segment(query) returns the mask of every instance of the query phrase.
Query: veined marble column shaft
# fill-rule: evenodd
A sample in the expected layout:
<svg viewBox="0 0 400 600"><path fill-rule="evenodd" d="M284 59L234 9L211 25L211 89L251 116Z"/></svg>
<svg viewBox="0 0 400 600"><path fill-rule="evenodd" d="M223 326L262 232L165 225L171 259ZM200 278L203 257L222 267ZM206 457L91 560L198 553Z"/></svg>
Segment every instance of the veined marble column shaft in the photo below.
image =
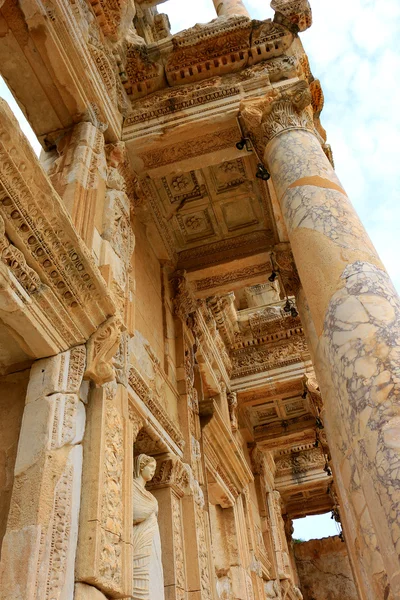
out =
<svg viewBox="0 0 400 600"><path fill-rule="evenodd" d="M251 17L245 6L242 0L213 0L214 5L218 16L245 16L249 18Z"/></svg>
<svg viewBox="0 0 400 600"><path fill-rule="evenodd" d="M260 151L264 151L264 161L271 174L287 227L293 254L318 338L315 367L324 398L327 420L339 413L342 421L335 429L338 433L343 432L342 440L328 440L331 445L342 446L342 463L335 467L340 470L346 487L359 486L357 513L361 520L364 510L368 507L394 597L400 595L400 442L400 300L374 248L314 132L310 92L307 83L302 81L273 97L243 102L242 115ZM350 439L358 473L353 472L346 458Z"/></svg>

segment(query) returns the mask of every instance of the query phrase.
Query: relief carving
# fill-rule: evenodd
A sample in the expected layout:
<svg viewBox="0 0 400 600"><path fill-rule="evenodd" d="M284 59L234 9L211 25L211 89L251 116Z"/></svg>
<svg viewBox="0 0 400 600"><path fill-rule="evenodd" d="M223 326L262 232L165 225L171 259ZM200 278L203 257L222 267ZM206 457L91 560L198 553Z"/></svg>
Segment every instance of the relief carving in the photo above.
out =
<svg viewBox="0 0 400 600"><path fill-rule="evenodd" d="M172 282L174 290L174 313L178 316L185 322L190 314L196 311L197 307L197 302L191 284L187 281L184 271L179 271L172 277Z"/></svg>
<svg viewBox="0 0 400 600"><path fill-rule="evenodd" d="M87 365L84 379L91 379L98 385L102 385L113 380L115 376L112 360L118 349L121 333L121 322L118 317L112 317L103 323L99 328L90 338L87 345Z"/></svg>
<svg viewBox="0 0 400 600"><path fill-rule="evenodd" d="M173 494L172 497L172 520L174 544L175 558L174 562L175 566L177 593L177 600L183 600L185 597L185 589L186 585L185 570L185 562L183 546L182 512L180 499Z"/></svg>
<svg viewBox="0 0 400 600"><path fill-rule="evenodd" d="M312 26L312 14L311 7L308 0L271 0L271 8L277 13L275 16L275 21L279 17L284 17L284 23L293 26L295 31L304 31Z"/></svg>
<svg viewBox="0 0 400 600"><path fill-rule="evenodd" d="M123 531L123 508L120 496L123 486L124 443L123 436L123 424L121 416L113 404L115 389L114 385L107 385L106 390L105 437L105 445L103 463L104 467L104 482L105 488L102 494L101 521L101 551L99 563L99 573L103 581L112 589L116 586L119 588L123 585L121 540L120 536Z"/></svg>
<svg viewBox="0 0 400 600"><path fill-rule="evenodd" d="M5 233L5 227L4 220L0 215L0 257L3 263L10 268L13 273L24 289L30 294L38 291L42 287L42 283L38 274L33 269L29 267L22 252L9 241Z"/></svg>
<svg viewBox="0 0 400 600"><path fill-rule="evenodd" d="M230 418L232 431L236 431L238 430L238 426L237 411L238 407L237 394L234 392L228 392L227 396Z"/></svg>
<svg viewBox="0 0 400 600"><path fill-rule="evenodd" d="M263 156L265 148L272 139L284 131L295 129L305 129L315 134L315 130L311 103L312 97L308 83L302 80L281 91L274 90L271 94L265 97L242 102L240 112L247 131L249 132L261 156Z"/></svg>

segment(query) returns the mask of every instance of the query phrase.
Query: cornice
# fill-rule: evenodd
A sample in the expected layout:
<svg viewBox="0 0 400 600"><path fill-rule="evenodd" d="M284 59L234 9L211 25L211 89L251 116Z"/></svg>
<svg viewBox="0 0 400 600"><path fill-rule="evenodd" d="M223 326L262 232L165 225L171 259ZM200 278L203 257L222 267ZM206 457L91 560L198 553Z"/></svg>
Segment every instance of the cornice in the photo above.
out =
<svg viewBox="0 0 400 600"><path fill-rule="evenodd" d="M62 201L52 186L6 103L0 100L0 215L4 221L5 233L10 243L21 252L28 267L36 273L36 288L40 280L43 289L51 291L59 315L60 327L63 322L65 347L78 343L84 343L103 321L115 313L115 306L107 290L105 283L88 250L77 234ZM35 299L35 287L25 287L26 291Z"/></svg>
<svg viewBox="0 0 400 600"><path fill-rule="evenodd" d="M127 76L124 86L130 98L140 98L152 93L168 85L172 87L197 82L217 76L235 73L249 67L282 55L291 45L295 35L285 26L270 20L262 21L250 21L247 17L218 18L210 23L193 27L157 44L142 46L133 43L127 48L125 69Z"/></svg>
<svg viewBox="0 0 400 600"><path fill-rule="evenodd" d="M252 472L248 464L240 447L236 441L230 429L226 424L214 400L212 417L203 428L203 433L205 445L205 456L210 468L219 473L228 486L228 490L232 495L232 491L236 490L235 496L242 492L247 485L254 480ZM215 461L215 456L218 457L218 462Z"/></svg>

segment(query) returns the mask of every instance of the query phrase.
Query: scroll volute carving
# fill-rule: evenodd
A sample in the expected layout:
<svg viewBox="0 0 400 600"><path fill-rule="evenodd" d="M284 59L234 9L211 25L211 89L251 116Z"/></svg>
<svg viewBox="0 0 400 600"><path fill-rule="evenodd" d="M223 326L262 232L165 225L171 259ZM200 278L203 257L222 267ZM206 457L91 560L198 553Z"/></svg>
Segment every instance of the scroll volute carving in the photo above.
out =
<svg viewBox="0 0 400 600"><path fill-rule="evenodd" d="M87 366L84 378L91 379L99 386L111 381L115 378L115 373L112 360L118 349L120 341L122 324L120 319L114 316L105 321L90 338L87 344Z"/></svg>

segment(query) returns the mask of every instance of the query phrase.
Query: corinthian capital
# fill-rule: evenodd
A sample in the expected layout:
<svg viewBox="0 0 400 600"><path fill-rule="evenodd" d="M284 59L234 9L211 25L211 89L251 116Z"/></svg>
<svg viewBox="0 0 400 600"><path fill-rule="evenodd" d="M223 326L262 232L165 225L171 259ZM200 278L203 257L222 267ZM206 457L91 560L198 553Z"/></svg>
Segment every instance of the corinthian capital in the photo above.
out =
<svg viewBox="0 0 400 600"><path fill-rule="evenodd" d="M282 22L282 24L286 24L297 31L304 31L310 27L312 23L312 12L308 0L271 0L271 7L276 12L275 21Z"/></svg>
<svg viewBox="0 0 400 600"><path fill-rule="evenodd" d="M279 134L290 129L305 129L314 133L313 112L311 104L311 95L309 87L306 81L300 81L282 91L275 90L267 97L242 101L240 112L246 129L251 135L261 157L268 143Z"/></svg>

